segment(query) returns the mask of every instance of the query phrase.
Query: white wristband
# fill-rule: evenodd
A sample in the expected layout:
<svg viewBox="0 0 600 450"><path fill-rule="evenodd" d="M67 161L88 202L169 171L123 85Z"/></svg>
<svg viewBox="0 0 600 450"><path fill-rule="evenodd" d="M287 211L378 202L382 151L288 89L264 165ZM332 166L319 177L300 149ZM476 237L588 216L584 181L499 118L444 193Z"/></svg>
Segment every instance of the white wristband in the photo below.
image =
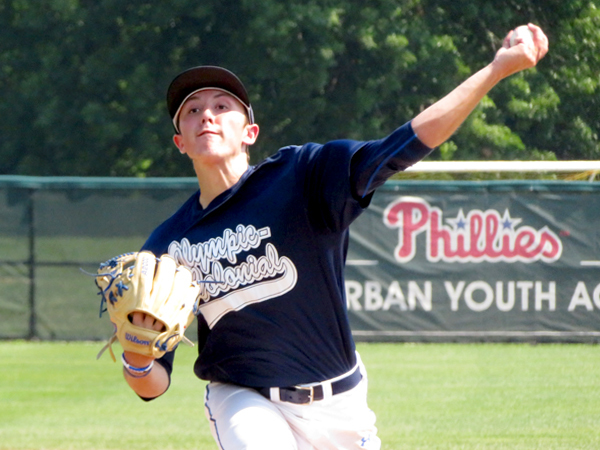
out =
<svg viewBox="0 0 600 450"><path fill-rule="evenodd" d="M148 366L140 368L130 365L127 361L123 352L121 359L123 366L129 375L136 378L140 378L146 376L151 370L154 364L154 360L152 360Z"/></svg>

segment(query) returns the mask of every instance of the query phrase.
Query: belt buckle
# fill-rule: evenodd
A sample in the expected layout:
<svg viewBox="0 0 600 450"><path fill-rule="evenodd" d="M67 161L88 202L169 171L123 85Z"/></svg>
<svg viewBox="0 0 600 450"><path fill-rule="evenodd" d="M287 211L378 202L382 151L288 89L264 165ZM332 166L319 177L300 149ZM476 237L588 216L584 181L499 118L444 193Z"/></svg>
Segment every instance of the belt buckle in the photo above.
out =
<svg viewBox="0 0 600 450"><path fill-rule="evenodd" d="M306 391L307 390L309 391L308 396L308 405L310 405L313 403L314 399L314 386L309 386L307 387L303 387L299 388Z"/></svg>

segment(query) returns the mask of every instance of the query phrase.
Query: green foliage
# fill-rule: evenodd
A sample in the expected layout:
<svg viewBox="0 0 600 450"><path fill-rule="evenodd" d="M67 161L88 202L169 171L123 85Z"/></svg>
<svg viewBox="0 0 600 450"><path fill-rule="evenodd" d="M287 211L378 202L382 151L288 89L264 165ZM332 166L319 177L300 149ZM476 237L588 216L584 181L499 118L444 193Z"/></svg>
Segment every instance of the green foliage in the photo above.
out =
<svg viewBox="0 0 600 450"><path fill-rule="evenodd" d="M498 86L449 142L431 157L445 159L600 159L599 130L600 14L595 1L515 0L502 3L485 0L454 2L435 0L314 1L246 0L191 2L187 0L144 1L88 0L8 0L0 3L0 116L0 174L115 176L194 176L188 160L177 152L171 141L172 130L164 103L166 88L176 73L199 64L218 64L230 68L242 78L249 89L262 133L251 152L254 163L284 145L341 138L370 139L386 135L455 87L470 74L489 63L509 28L530 21L543 26L551 41L550 53L537 68L512 77Z"/></svg>

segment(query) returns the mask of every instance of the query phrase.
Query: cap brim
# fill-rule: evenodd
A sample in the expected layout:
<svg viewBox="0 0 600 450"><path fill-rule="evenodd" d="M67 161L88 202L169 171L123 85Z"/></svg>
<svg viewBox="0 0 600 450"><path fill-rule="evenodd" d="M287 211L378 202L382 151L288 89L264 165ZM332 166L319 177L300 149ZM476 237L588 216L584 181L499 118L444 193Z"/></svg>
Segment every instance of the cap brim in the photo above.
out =
<svg viewBox="0 0 600 450"><path fill-rule="evenodd" d="M253 122L252 111L248 94L243 84L237 76L228 70L217 66L199 66L187 70L178 75L171 83L167 92L167 108L177 130L175 123L178 112L181 106L184 102L192 93L205 89L213 88L225 91L232 94L245 106L248 111L250 121Z"/></svg>

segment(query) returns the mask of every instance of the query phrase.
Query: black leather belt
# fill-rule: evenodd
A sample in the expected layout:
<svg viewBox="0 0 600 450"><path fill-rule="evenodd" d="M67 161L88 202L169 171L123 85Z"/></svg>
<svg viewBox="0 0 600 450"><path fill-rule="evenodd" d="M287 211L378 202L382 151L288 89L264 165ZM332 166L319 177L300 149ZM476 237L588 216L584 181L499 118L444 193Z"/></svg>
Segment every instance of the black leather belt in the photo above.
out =
<svg viewBox="0 0 600 450"><path fill-rule="evenodd" d="M323 383L308 387L295 387L275 388L279 393L279 401L286 402L297 404L309 404L314 401L318 401L324 399L324 394ZM358 385L362 378L359 366L355 371L346 377L333 382L331 384L332 395L334 395L348 391ZM268 399L275 400L271 398L271 388L256 388L259 393Z"/></svg>

